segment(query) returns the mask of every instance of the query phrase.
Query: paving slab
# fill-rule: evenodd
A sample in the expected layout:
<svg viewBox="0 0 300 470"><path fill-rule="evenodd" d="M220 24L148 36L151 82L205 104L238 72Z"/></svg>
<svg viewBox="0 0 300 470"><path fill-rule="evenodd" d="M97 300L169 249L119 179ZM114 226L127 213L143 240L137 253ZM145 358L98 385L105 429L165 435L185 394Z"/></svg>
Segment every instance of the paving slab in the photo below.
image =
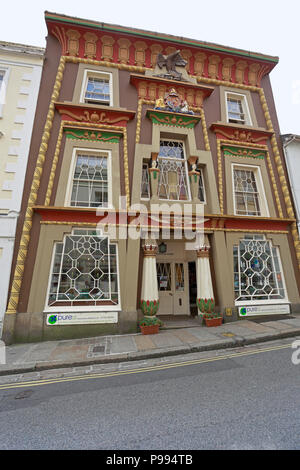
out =
<svg viewBox="0 0 300 470"><path fill-rule="evenodd" d="M154 343L151 338L152 335L138 335L133 338L139 352L140 351L144 351L153 349L156 347Z"/></svg>
<svg viewBox="0 0 300 470"><path fill-rule="evenodd" d="M183 345L183 341L182 341L176 336L172 333L168 332L162 332L156 335L152 335L151 339L157 348L166 348L174 346L181 346Z"/></svg>
<svg viewBox="0 0 300 470"><path fill-rule="evenodd" d="M267 326L276 330L284 331L293 329L293 327L292 325L288 325L286 322L276 321L272 321L264 323L267 325Z"/></svg>
<svg viewBox="0 0 300 470"><path fill-rule="evenodd" d="M132 352L136 352L138 349L136 344L132 336L118 336L116 337L111 337L110 354L118 354Z"/></svg>
<svg viewBox="0 0 300 470"><path fill-rule="evenodd" d="M280 320L281 323L284 323L288 325L291 325L292 327L300 329L300 318L296 318L294 319Z"/></svg>
<svg viewBox="0 0 300 470"><path fill-rule="evenodd" d="M173 335L177 336L183 343L192 344L196 343L200 340L196 337L198 336L193 335L189 330L186 329L180 330L181 329L172 331Z"/></svg>
<svg viewBox="0 0 300 470"><path fill-rule="evenodd" d="M266 326L266 323L256 323L248 320L244 320L240 322L242 324L239 326L248 328L253 331L259 333L267 332L271 332L273 330L268 326ZM268 322L268 324L270 323L272 322ZM275 322L273 323L278 323L276 322Z"/></svg>
<svg viewBox="0 0 300 470"><path fill-rule="evenodd" d="M189 331L192 335L203 341L209 341L214 340L218 337L213 330L217 329L215 328L204 328L198 327L200 328L190 328Z"/></svg>
<svg viewBox="0 0 300 470"><path fill-rule="evenodd" d="M45 361L61 361L73 359L74 361L84 359L86 358L88 351L88 345L82 345L80 346L72 343L67 345L56 347L51 353ZM41 359L39 362L43 362Z"/></svg>

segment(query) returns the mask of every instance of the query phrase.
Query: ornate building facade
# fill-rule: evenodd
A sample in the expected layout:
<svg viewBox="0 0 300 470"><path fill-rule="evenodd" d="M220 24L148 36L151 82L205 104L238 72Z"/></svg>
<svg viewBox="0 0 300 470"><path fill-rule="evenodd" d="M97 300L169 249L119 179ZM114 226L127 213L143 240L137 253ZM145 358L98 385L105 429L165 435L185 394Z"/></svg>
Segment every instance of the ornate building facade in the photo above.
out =
<svg viewBox="0 0 300 470"><path fill-rule="evenodd" d="M44 49L26 45L10 43L0 41L0 153L1 157L0 166L0 268L1 272L0 289L0 335L2 328L2 324L7 304L7 298L16 232L16 226L20 211L27 162L36 107L43 64Z"/></svg>
<svg viewBox="0 0 300 470"><path fill-rule="evenodd" d="M5 318L3 339L8 342L91 336L108 333L135 332L142 312L163 315L196 315L198 307L214 306L229 321L253 315L287 314L300 309L299 290L300 244L280 141L279 130L269 76L279 58L199 41L73 18L46 12L45 16L48 29L46 56L33 134L20 220L17 229L18 242L14 255L14 266ZM202 239L191 247L189 234L197 230L197 213L203 214ZM184 210L189 213L188 229L180 239L177 233L184 227Z"/></svg>

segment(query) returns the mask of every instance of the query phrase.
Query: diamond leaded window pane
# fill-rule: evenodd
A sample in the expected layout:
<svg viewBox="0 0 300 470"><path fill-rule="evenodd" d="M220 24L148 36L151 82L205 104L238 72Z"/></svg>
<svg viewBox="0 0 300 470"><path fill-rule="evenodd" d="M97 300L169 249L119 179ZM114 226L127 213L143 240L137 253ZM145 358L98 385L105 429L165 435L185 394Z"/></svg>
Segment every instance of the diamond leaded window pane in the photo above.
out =
<svg viewBox="0 0 300 470"><path fill-rule="evenodd" d="M54 258L48 303L49 306L53 306L65 304L70 305L97 305L101 300L118 305L118 276L116 247L109 244L108 238L95 235L81 234L83 235L75 234L65 237L64 243L57 243Z"/></svg>
<svg viewBox="0 0 300 470"><path fill-rule="evenodd" d="M149 199L150 197L150 183L149 178L148 165L147 163L143 163L142 172L141 192L141 198L145 199Z"/></svg>
<svg viewBox="0 0 300 470"><path fill-rule="evenodd" d="M259 195L255 176L254 172L250 170L238 169L234 169L234 189L236 210L236 214L243 215L250 215L257 216L261 215L259 200Z"/></svg>
<svg viewBox="0 0 300 470"><path fill-rule="evenodd" d="M234 266L234 283L235 297L236 301L252 301L280 299L285 299L285 292L280 265L278 249L272 246L271 242L266 240L263 236L249 236L240 242L239 246L235 246L233 250Z"/></svg>
<svg viewBox="0 0 300 470"><path fill-rule="evenodd" d="M73 185L70 206L93 207L107 207L108 203L108 180L107 157L101 156L84 155L80 154L77 157L73 181Z"/></svg>
<svg viewBox="0 0 300 470"><path fill-rule="evenodd" d="M183 142L161 140L160 145L160 152L158 156L158 167L160 171L158 186L159 199L172 200L189 200L189 192L187 174L187 168L184 151Z"/></svg>

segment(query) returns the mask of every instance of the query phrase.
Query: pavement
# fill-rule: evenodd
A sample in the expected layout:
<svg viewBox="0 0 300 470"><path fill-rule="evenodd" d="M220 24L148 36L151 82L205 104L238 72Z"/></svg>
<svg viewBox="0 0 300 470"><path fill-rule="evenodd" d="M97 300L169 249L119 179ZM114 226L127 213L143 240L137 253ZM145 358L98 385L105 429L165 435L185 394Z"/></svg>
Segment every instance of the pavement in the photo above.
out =
<svg viewBox="0 0 300 470"><path fill-rule="evenodd" d="M138 361L151 358L171 356L206 351L239 347L283 338L296 337L300 335L300 314L281 320L275 320L258 323L245 319L240 321L228 323L221 326L208 328L200 325L198 321L182 322L167 322L167 329L161 329L159 334L153 335L134 334L105 336L81 339L52 341L37 343L31 343L10 345L5 348L6 363L0 366L0 376L33 372L54 369L133 361Z"/></svg>

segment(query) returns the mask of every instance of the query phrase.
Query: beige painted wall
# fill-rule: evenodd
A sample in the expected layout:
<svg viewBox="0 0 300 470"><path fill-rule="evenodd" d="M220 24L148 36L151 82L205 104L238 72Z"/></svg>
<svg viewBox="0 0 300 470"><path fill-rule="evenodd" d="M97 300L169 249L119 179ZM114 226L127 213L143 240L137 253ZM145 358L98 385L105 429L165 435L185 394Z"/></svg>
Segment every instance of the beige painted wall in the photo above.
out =
<svg viewBox="0 0 300 470"><path fill-rule="evenodd" d="M72 158L74 149L83 149L98 150L101 155L101 152L110 151L111 153L111 159L110 163L111 171L110 188L112 196L112 204L115 208L119 208L120 186L120 144L104 142L93 142L69 139L66 139L66 142L63 154L63 158L55 200L55 206L62 207L68 205L65 204L66 196L69 191L72 184L73 172Z"/></svg>
<svg viewBox="0 0 300 470"><path fill-rule="evenodd" d="M233 187L232 165L236 164L241 165L252 167L259 167L260 169L262 182L270 217L275 217L277 216L272 194L271 185L267 169L266 158L264 159L246 157L228 156L227 154L225 157L222 151L222 157L224 164L225 171L226 189L227 211L228 215L234 214ZM265 213L263 216L268 217Z"/></svg>

